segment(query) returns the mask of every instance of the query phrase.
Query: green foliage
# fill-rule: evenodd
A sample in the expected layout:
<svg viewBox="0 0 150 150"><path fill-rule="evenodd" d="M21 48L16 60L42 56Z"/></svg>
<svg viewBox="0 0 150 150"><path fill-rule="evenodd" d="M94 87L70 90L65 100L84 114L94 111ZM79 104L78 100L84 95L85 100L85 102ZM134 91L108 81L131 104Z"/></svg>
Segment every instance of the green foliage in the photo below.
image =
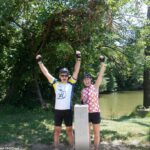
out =
<svg viewBox="0 0 150 150"><path fill-rule="evenodd" d="M37 100L37 90L36 81L38 81L43 96L45 100L49 100L52 105L54 93L41 73L35 61L36 54L40 53L42 54L44 63L52 75L58 78L58 69L61 67L68 67L72 74L75 61L75 51L80 50L82 54L82 61L81 72L79 76L79 82L76 87L77 94L76 97L80 97L79 94L82 87L82 76L84 72L90 72L96 81L97 73L99 70L99 63L98 59L100 54L107 57L108 68L101 87L101 91L111 91L129 89L137 89L142 88L142 76L144 57L143 58L145 44L144 39L147 29L148 28L142 29L143 22L140 22L140 26L131 23L134 21L129 19L128 14L133 14L135 19L139 14L138 12L141 3L137 5L138 9L135 9L135 5L127 0L118 1L114 0L111 0L106 3L103 1L94 1L80 0L76 1L50 0L27 0L23 2L16 0L1 0L0 3L0 41L1 39L0 48L0 79L1 83L0 92L0 100L4 102L20 106L21 105L26 106L30 108L40 104ZM124 15L128 19L123 19Z"/></svg>
<svg viewBox="0 0 150 150"><path fill-rule="evenodd" d="M33 107L37 104L36 97L36 90L35 81L39 78L37 73L39 72L37 66L35 62L35 55L41 52L44 59L45 64L53 75L57 75L57 68L64 66L66 66L73 71L73 67L75 60L74 58L75 50L79 48L84 54L84 45L89 41L89 37L93 29L91 25L95 22L94 17L98 17L100 20L100 16L93 14L98 4L96 3L87 3L87 1L80 1L72 2L68 3L63 1L34 1L36 0L22 2L14 0L8 1L3 0L1 3L1 14L0 16L2 20L1 24L2 36L1 51L3 59L1 65L2 63L1 80L2 78L1 95L2 95L1 99L5 98L5 102L17 105L21 105L26 106ZM42 94L45 95L45 99L49 98L48 94L46 94L48 85L45 81L45 79L40 77L40 82L42 82ZM101 12L105 10L105 3L101 1L100 5L101 4L104 6ZM93 11L92 13L89 11Z"/></svg>
<svg viewBox="0 0 150 150"><path fill-rule="evenodd" d="M145 59L145 68L150 69L150 56L146 56Z"/></svg>
<svg viewBox="0 0 150 150"><path fill-rule="evenodd" d="M111 74L109 74L107 81L108 81L107 84L107 91L112 91L110 92L115 91L117 90L117 86L115 77Z"/></svg>

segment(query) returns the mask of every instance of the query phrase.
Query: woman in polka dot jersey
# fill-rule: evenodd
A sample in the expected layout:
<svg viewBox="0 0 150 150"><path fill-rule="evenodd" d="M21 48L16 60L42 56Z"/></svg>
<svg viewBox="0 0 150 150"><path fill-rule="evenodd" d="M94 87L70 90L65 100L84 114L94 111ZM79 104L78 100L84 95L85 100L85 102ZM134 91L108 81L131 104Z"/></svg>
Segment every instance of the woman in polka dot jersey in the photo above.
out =
<svg viewBox="0 0 150 150"><path fill-rule="evenodd" d="M101 84L106 67L105 62L104 64L105 58L104 56L100 56L99 61L100 59L100 70L96 81L94 85L92 82L92 76L88 73L84 74L83 83L85 87L82 89L81 94L81 100L82 104L86 104L88 105L89 117L89 121L90 125L92 123L94 135L94 150L98 150L99 149L100 137L100 125L101 119L100 115L99 98L99 88Z"/></svg>

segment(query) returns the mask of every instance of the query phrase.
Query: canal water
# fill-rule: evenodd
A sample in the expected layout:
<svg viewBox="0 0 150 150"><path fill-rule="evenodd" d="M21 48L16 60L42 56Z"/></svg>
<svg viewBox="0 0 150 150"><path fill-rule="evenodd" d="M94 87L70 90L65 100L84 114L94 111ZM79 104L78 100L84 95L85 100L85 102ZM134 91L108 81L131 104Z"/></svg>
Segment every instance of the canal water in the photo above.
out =
<svg viewBox="0 0 150 150"><path fill-rule="evenodd" d="M102 118L109 119L118 118L123 116L127 116L131 114L135 109L138 105L142 105L143 103L143 91L126 91L122 92L118 92L109 94L101 94L100 96L100 100L101 114Z"/></svg>

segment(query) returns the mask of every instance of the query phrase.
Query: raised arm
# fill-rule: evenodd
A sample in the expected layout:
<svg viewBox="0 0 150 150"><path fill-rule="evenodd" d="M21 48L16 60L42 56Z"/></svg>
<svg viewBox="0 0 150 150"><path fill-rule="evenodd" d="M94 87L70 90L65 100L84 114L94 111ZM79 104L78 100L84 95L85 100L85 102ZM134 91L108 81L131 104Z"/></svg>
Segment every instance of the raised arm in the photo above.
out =
<svg viewBox="0 0 150 150"><path fill-rule="evenodd" d="M77 80L79 71L80 70L81 60L81 55L80 51L76 51L76 65L75 63L74 71L72 77Z"/></svg>
<svg viewBox="0 0 150 150"><path fill-rule="evenodd" d="M106 66L104 62L105 61L105 57L104 56L100 56L100 65L101 63L100 70L98 76L98 77L95 83L95 87L98 89L101 84L105 70L106 70Z"/></svg>
<svg viewBox="0 0 150 150"><path fill-rule="evenodd" d="M48 71L46 67L44 65L42 61L42 59L41 55L38 55L37 54L36 59L41 70L44 75L48 80L49 81L51 82L54 78Z"/></svg>

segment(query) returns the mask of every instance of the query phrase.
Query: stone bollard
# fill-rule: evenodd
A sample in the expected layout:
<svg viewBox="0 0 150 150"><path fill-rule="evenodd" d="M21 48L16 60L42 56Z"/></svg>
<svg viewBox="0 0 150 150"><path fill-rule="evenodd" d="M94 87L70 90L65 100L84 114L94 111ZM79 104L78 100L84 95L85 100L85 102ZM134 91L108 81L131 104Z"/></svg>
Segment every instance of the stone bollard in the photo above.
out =
<svg viewBox="0 0 150 150"><path fill-rule="evenodd" d="M86 105L75 105L74 110L74 118L75 124L74 122L75 134L75 150L89 150L90 145L89 136L89 128L88 113L88 106Z"/></svg>

